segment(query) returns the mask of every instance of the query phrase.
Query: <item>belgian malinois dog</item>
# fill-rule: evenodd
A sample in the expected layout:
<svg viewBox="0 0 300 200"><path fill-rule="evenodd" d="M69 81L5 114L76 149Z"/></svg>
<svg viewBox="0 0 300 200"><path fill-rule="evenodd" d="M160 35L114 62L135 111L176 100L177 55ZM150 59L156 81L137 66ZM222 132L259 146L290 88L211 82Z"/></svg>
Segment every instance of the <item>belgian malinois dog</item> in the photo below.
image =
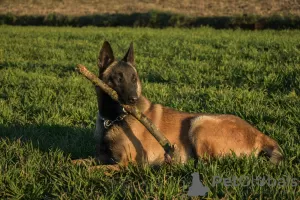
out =
<svg viewBox="0 0 300 200"><path fill-rule="evenodd" d="M172 144L176 144L179 155L177 162L184 163L191 159L226 156L233 153L237 156L245 155L249 157L253 152L256 156L263 152L270 158L271 162L277 163L283 159L282 151L276 141L265 135L245 121L238 117L233 115L219 114L201 114L180 112L161 105L151 103L146 97L142 95L142 86L135 65L133 44L131 43L130 47L123 59L119 61L115 60L113 52L109 43L105 41L100 51L98 60L99 74L99 78L107 84L117 92L123 104L135 105L142 112L157 126ZM99 113L97 117L95 135L97 145L96 149L97 159L104 164L117 164L126 165L130 162L141 164L159 165L164 162L164 150L156 140L140 122L130 115L125 112L118 102L114 101L105 93L100 88L96 87Z"/></svg>

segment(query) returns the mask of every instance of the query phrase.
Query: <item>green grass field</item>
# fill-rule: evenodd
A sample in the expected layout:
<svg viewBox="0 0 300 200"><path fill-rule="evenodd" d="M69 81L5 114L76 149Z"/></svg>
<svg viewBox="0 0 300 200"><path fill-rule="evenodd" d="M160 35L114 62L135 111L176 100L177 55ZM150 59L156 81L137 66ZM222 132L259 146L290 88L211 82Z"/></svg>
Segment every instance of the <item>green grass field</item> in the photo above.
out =
<svg viewBox="0 0 300 200"><path fill-rule="evenodd" d="M210 187L209 198L220 199L299 199L300 195L300 72L300 31L264 31L216 30L207 28L193 29L171 29L157 30L141 28L91 28L16 27L0 26L0 187L0 199L188 199L187 192L191 184L192 172L199 172L203 184ZM96 107L95 91L91 83L74 71L75 66L80 63L85 65L92 71L97 72L96 59L100 48L104 40L109 40L117 56L121 57L125 54L130 42L134 42L137 67L143 84L143 92L151 101L184 111L194 112L235 114L248 121L262 131L278 141L285 153L285 161L278 166L273 165L265 158L227 158L202 162L194 170L192 161L186 165L164 166L158 168L130 166L126 169L106 175L101 171L89 172L85 166L72 166L71 159L94 157L93 129L95 125ZM212 185L213 176L230 177L236 176L271 177L278 181L276 186L251 184L250 186L234 186L226 187L222 184ZM297 184L283 183L289 177L298 178Z"/></svg>

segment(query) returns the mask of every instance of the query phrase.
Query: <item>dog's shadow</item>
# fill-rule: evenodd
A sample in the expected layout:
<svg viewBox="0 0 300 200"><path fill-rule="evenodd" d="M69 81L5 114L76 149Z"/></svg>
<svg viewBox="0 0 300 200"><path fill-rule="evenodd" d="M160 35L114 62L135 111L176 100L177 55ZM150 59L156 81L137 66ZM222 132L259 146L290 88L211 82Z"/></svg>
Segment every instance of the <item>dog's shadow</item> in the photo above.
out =
<svg viewBox="0 0 300 200"><path fill-rule="evenodd" d="M16 140L20 138L22 142L31 142L34 148L36 148L44 152L47 152L51 149L55 150L56 149L63 151L65 155L70 155L72 159L95 157L95 145L93 137L93 130L89 128L72 127L68 126L56 125L43 125L45 124L37 125L7 125L0 124L0 138L7 138L11 140Z"/></svg>

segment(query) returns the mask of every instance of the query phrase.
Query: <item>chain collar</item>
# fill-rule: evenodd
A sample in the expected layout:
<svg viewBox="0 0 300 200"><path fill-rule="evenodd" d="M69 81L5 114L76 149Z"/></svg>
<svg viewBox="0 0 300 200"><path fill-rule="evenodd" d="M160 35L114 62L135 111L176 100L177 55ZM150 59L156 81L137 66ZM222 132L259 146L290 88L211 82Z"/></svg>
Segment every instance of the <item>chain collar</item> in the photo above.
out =
<svg viewBox="0 0 300 200"><path fill-rule="evenodd" d="M107 129L111 126L116 122L118 121L122 121L128 114L124 108L123 107L123 111L124 113L116 118L117 119L112 120L106 119L100 115L100 112L99 115L100 118L103 122L103 124L106 129Z"/></svg>

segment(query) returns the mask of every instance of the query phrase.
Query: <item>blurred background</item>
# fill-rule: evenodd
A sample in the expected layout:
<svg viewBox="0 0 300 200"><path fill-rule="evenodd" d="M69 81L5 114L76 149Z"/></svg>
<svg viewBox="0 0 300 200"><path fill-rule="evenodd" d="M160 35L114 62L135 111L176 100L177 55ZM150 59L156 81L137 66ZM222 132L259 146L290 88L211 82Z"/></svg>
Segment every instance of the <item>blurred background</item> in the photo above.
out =
<svg viewBox="0 0 300 200"><path fill-rule="evenodd" d="M28 0L0 0L0 24L17 25L76 26L78 27L87 26L115 27L116 26L161 28L168 27L193 27L208 26L219 29L238 28L251 30L264 29L300 29L300 0L218 0L119 0Z"/></svg>
<svg viewBox="0 0 300 200"><path fill-rule="evenodd" d="M230 16L234 15L247 14L264 16L268 16L276 14L285 15L291 14L296 15L300 14L300 0L219 0L0 0L0 13L3 14L10 13L20 15L47 15L51 13L76 16L107 13L111 14L122 13L128 14L135 13L143 13L155 10L162 12L169 12L194 16Z"/></svg>

